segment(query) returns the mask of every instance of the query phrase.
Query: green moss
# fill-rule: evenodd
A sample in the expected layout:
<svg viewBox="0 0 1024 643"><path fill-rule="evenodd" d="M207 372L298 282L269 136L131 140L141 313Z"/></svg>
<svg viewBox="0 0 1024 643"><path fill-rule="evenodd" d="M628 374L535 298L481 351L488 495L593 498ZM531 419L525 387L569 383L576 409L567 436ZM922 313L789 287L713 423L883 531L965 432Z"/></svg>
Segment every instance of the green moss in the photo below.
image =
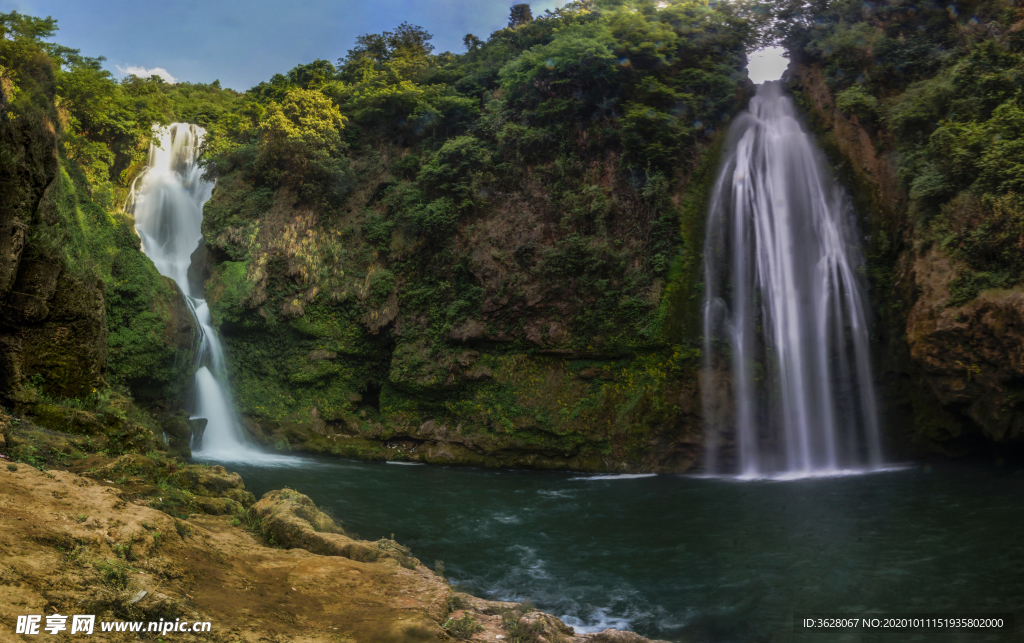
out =
<svg viewBox="0 0 1024 643"><path fill-rule="evenodd" d="M182 317L191 315L177 287L158 273L151 260L142 253L139 240L128 220L123 220L115 230L116 253L108 280L106 306L109 333L107 342L110 352L108 371L114 380L125 383L140 401L151 403L172 400L183 401L194 375L193 352L198 340L189 330L186 337L175 337L176 316Z"/></svg>
<svg viewBox="0 0 1024 643"><path fill-rule="evenodd" d="M691 345L696 343L702 332L700 313L703 302L703 251L707 210L718 171L725 138L724 132L717 136L712 145L705 151L697 168L691 176L681 200L679 223L680 229L680 241L670 266L663 295L657 312L658 324L666 341L674 345Z"/></svg>
<svg viewBox="0 0 1024 643"><path fill-rule="evenodd" d="M207 285L208 297L212 320L215 325L220 326L226 322L231 323L240 323L248 309L248 300L254 286L247 278L247 262L229 261L219 265Z"/></svg>

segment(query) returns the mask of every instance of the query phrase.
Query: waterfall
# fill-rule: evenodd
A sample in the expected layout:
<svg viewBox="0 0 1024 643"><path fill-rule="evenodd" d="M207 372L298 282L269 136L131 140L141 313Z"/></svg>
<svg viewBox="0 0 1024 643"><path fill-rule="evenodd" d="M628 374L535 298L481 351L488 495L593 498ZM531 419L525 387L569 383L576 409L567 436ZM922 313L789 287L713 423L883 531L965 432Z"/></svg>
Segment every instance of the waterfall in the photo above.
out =
<svg viewBox="0 0 1024 643"><path fill-rule="evenodd" d="M192 418L207 418L207 427L195 457L222 460L248 460L261 456L246 442L231 402L222 347L211 321L210 313L202 292L193 292L188 277L192 254L200 244L203 206L212 194L213 184L202 180L197 160L205 129L188 123L176 123L159 130L160 146L150 145L148 166L139 183L138 192L131 195L128 202L134 205L134 216L143 251L154 263L161 274L174 280L185 295L201 331L200 345L192 397L194 401Z"/></svg>
<svg viewBox="0 0 1024 643"><path fill-rule="evenodd" d="M731 126L721 169L712 192L705 242L704 368L702 386L707 425L707 467L711 472L733 470L746 477L819 475L881 466L881 453L876 398L871 377L867 307L860 269L864 265L849 201L829 174L823 156L799 123L793 103L777 81L761 84L749 107Z"/></svg>

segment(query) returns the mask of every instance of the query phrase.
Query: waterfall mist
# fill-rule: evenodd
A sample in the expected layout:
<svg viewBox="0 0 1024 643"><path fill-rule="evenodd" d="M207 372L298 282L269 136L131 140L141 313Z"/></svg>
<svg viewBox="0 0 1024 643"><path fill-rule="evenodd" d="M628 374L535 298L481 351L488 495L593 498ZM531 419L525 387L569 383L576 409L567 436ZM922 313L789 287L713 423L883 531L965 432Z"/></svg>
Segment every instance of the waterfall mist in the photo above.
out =
<svg viewBox="0 0 1024 643"><path fill-rule="evenodd" d="M871 376L865 287L858 271L863 262L849 202L827 171L823 156L798 121L793 101L783 93L779 81L762 83L748 109L733 123L710 205L705 244L704 368L702 386L707 424L707 469L711 472L733 471L748 477L778 474L817 475L881 465L877 404Z"/></svg>
<svg viewBox="0 0 1024 643"><path fill-rule="evenodd" d="M193 124L176 123L160 130L159 146L150 145L148 168L134 185L130 199L143 251L154 263L161 274L174 280L184 294L201 330L200 347L197 353L197 371L193 387L192 418L207 418L207 426L200 444L194 452L195 457L222 460L274 459L280 456L269 456L255 450L246 441L231 401L222 346L212 324L209 309L202 292L192 292L188 272L192 255L202 239L201 228L204 204L212 195L213 183L202 181L200 168L197 163L199 148L206 130Z"/></svg>

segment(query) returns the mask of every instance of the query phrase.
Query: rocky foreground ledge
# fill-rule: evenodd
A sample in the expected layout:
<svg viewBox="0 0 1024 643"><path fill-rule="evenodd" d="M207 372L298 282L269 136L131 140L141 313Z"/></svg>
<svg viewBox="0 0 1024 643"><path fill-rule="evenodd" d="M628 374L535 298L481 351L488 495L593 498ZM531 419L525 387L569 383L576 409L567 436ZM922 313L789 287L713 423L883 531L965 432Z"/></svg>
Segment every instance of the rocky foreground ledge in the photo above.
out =
<svg viewBox="0 0 1024 643"><path fill-rule="evenodd" d="M87 477L67 471L46 471L0 459L0 640L24 640L14 632L19 615L51 615L94 614L101 620L144 621L210 621L210 633L175 633L162 636L164 641L378 642L411 643L446 640L570 643L642 643L648 640L633 633L611 630L581 636L553 616L510 603L489 601L454 592L447 582L413 558L405 548L391 540L363 541L350 538L332 519L319 511L308 497L288 489L269 492L242 516L193 514L182 520L147 505L154 500L126 491L126 484L104 479L104 468ZM205 487L221 486L225 508L246 493L239 477L214 467ZM122 641L158 638L152 634L99 632L99 625L89 641ZM65 631L47 640L78 640Z"/></svg>

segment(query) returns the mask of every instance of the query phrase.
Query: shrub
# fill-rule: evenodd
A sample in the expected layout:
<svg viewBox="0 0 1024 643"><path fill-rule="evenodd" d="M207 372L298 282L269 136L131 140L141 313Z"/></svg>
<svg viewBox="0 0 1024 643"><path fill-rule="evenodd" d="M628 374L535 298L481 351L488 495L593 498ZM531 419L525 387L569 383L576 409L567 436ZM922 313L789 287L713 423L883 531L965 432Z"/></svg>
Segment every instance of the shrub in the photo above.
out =
<svg viewBox="0 0 1024 643"><path fill-rule="evenodd" d="M491 155L484 143L472 136L460 136L446 142L421 168L417 177L420 186L430 192L449 197L459 202L459 208L472 204L471 185L471 176L485 170L490 166Z"/></svg>
<svg viewBox="0 0 1024 643"><path fill-rule="evenodd" d="M872 121L877 117L878 101L874 96L867 92L862 84L856 84L836 95L836 105L844 114L857 116L860 120Z"/></svg>
<svg viewBox="0 0 1024 643"><path fill-rule="evenodd" d="M484 629L481 624L466 611L460 619L449 618L442 626L449 634L456 638L464 639L468 639L475 633Z"/></svg>

